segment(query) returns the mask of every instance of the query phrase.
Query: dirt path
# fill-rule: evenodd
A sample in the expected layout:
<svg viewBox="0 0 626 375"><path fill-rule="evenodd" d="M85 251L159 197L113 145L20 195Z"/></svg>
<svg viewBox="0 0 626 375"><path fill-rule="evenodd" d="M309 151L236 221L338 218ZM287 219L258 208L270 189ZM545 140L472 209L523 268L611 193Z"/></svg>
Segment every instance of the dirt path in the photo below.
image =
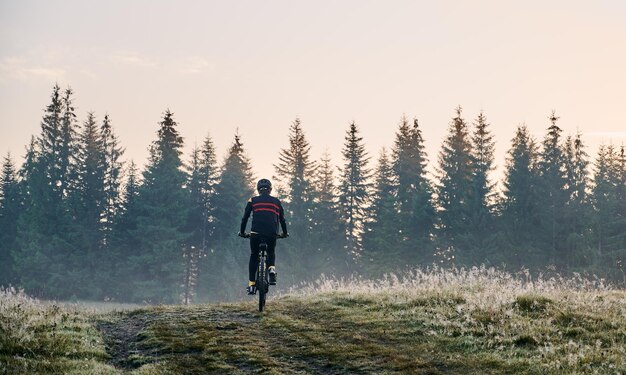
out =
<svg viewBox="0 0 626 375"><path fill-rule="evenodd" d="M332 366L329 361L318 353L313 353L307 330L293 329L275 321L276 317L285 317L282 313L273 311L260 314L254 310L255 305L204 305L188 307L176 306L133 311L101 320L96 324L103 336L107 352L111 357L108 363L119 369L127 371L138 368L145 364L157 362L165 364L173 373L184 372L189 374L216 373L237 373L244 374L269 372L295 374L339 374L350 373L347 368ZM298 315L296 319L307 318ZM323 330L315 324L316 330Z"/></svg>
<svg viewBox="0 0 626 375"><path fill-rule="evenodd" d="M140 345L141 338L140 333L152 322L156 319L156 315L152 314L134 314L127 315L114 322L106 321L101 321L97 322L97 328L101 331L106 347L107 352L111 357L109 363L118 368L127 369L137 368L143 364L136 361L136 357L150 357L152 353L142 349Z"/></svg>
<svg viewBox="0 0 626 375"><path fill-rule="evenodd" d="M259 316L250 311L234 311L230 309L225 310L213 307L174 307L166 311L137 311L126 313L108 320L97 321L96 326L102 334L107 352L111 357L109 363L118 369L131 370L146 364L159 361L178 362L178 357L190 358L202 356L204 348L211 345L211 340L225 341L224 347L230 346L230 338L238 332L251 332L258 327ZM221 360L245 373L255 371L245 362L228 357ZM221 357L220 353L213 352L214 357Z"/></svg>

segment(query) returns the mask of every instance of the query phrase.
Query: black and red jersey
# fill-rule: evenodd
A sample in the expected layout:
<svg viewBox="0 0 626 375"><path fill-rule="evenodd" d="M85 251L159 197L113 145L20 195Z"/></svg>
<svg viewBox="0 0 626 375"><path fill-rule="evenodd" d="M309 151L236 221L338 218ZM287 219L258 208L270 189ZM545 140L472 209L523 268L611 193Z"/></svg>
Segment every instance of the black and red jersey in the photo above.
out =
<svg viewBox="0 0 626 375"><path fill-rule="evenodd" d="M262 194L251 198L247 203L241 225L240 232L244 234L250 214L252 214L252 222L251 231L267 236L275 236L279 234L279 223L282 228L283 233L287 233L287 229L282 205L279 199L268 194Z"/></svg>

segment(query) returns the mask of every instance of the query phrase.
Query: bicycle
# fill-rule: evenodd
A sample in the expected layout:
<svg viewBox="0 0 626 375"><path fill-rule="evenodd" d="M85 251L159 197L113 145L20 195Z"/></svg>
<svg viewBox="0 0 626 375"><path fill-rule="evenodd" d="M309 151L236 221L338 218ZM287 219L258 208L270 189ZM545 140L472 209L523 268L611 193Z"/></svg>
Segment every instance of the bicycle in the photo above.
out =
<svg viewBox="0 0 626 375"><path fill-rule="evenodd" d="M264 236L261 236L259 246L259 259L255 279L255 292L259 291L259 312L263 312L265 305L267 293L269 292L269 273L266 264L268 245ZM252 236L258 234L255 232L248 233L244 233L241 237L245 238L249 238ZM277 235L277 238L287 238L283 235Z"/></svg>

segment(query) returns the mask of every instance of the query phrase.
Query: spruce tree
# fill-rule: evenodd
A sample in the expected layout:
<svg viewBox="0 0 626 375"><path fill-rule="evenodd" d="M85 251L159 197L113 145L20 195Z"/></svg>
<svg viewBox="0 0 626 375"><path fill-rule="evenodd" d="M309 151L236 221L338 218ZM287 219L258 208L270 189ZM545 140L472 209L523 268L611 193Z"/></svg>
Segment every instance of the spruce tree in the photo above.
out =
<svg viewBox="0 0 626 375"><path fill-rule="evenodd" d="M175 302L179 300L184 276L184 262L182 253L189 235L185 230L189 202L187 193L184 189L187 179L181 159L183 140L179 134L172 113L167 109L160 124L157 140L151 146L149 163L143 174L143 183L139 189L137 200L138 217L136 234L139 241L138 253L130 257L129 261L133 268L133 284L135 289L134 300L152 302Z"/></svg>
<svg viewBox="0 0 626 375"><path fill-rule="evenodd" d="M214 216L215 220L213 240L207 263L211 265L211 269L207 270L209 274L209 296L214 299L232 298L240 290L244 280L247 280L247 268L249 253L249 244L236 236L246 203L254 193L252 172L249 160L245 153L240 136L236 133L234 142L228 152L221 171L220 180L215 189L214 208ZM276 261L280 266L280 260L278 256Z"/></svg>
<svg viewBox="0 0 626 375"><path fill-rule="evenodd" d="M18 243L17 252L14 256L14 269L18 283L32 294L42 295L42 288L48 280L48 274L44 273L50 264L50 255L40 250L40 244L44 243L45 238L44 231L44 218L45 211L41 208L47 203L46 194L49 190L46 187L46 180L43 168L43 162L36 138L32 136L25 156L25 160L19 171L20 189L24 206L17 223L17 237Z"/></svg>
<svg viewBox="0 0 626 375"><path fill-rule="evenodd" d="M435 219L435 212L432 200L432 186L426 175L427 157L421 130L418 124L418 120L414 118L412 128L403 116L397 132L393 152L393 180L396 185L397 209L398 238L402 241L398 244L402 249L405 257L411 264L422 259L427 245L430 239Z"/></svg>
<svg viewBox="0 0 626 375"><path fill-rule="evenodd" d="M500 258L493 260L498 261L513 262L515 267L536 265L541 254L532 244L536 244L535 233L539 211L538 202L538 152L535 140L532 137L526 125L521 125L517 129L506 159L503 195L500 205L502 227L511 247L510 254L498 254Z"/></svg>
<svg viewBox="0 0 626 375"><path fill-rule="evenodd" d="M185 263L182 303L187 305L191 304L196 294L196 289L198 274L198 267L200 259L202 255L202 247L208 223L205 191L205 187L203 186L200 156L201 152L199 148L195 147L192 151L192 156L188 171L189 179L187 186L189 197L190 206L187 221L187 231L191 234L183 250L183 256Z"/></svg>
<svg viewBox="0 0 626 375"><path fill-rule="evenodd" d="M468 232L464 237L467 245L473 254L471 261L479 264L491 262L492 257L493 243L498 236L495 227L495 206L496 202L495 183L491 180L490 175L494 168L494 155L495 144L485 114L481 111L474 122L474 129L471 137L472 153L471 157L472 163L471 190L469 201Z"/></svg>
<svg viewBox="0 0 626 375"><path fill-rule="evenodd" d="M400 266L404 255L400 246L398 226L400 222L396 209L395 187L393 169L385 148L382 148L375 173L375 182L371 205L363 236L364 254L370 270L376 274L388 272L395 267Z"/></svg>
<svg viewBox="0 0 626 375"><path fill-rule="evenodd" d="M598 274L608 276L617 281L622 281L626 270L624 251L626 247L626 197L626 159L623 146L619 151L612 145L602 145L599 149L595 164L595 173L593 181L593 188L591 194L591 200L593 208L593 230L596 250L595 269Z"/></svg>
<svg viewBox="0 0 626 375"><path fill-rule="evenodd" d="M121 208L123 198L121 190L123 163L120 159L124 152L114 131L109 116L105 115L104 119L100 128L100 141L102 150L104 154L104 174L103 179L105 199L105 206L102 215L102 227L104 238L103 238L105 247L108 247L109 239L115 225L115 219L118 215Z"/></svg>
<svg viewBox="0 0 626 375"><path fill-rule="evenodd" d="M59 86L55 84L51 98L51 102L46 108L41 125L41 133L36 142L32 142L22 174L25 178L23 184L25 195L25 209L18 222L18 239L20 250L16 263L16 267L23 281L23 286L35 294L48 297L69 298L80 272L68 259L72 259L78 251L76 247L78 232L73 220L70 204L73 199L73 188L76 184L75 163L74 159L77 154L75 135L75 118L70 89L66 90L62 98Z"/></svg>
<svg viewBox="0 0 626 375"><path fill-rule="evenodd" d="M595 161L595 170L592 194L592 202L594 209L594 230L597 243L597 252L600 256L605 251L606 243L606 238L605 229L610 211L609 209L613 200L614 190L611 181L612 164L615 156L613 146L600 145L597 157Z"/></svg>
<svg viewBox="0 0 626 375"><path fill-rule="evenodd" d="M409 221L411 215L413 198L417 187L417 179L421 177L422 168L425 167L425 160L415 160L423 150L415 150L412 142L413 134L407 118L403 116L397 131L393 152L393 169L395 181L397 185L397 196L399 216L404 219L397 221L405 223ZM381 160L379 158L379 167ZM398 228L402 231L403 228Z"/></svg>
<svg viewBox="0 0 626 375"><path fill-rule="evenodd" d="M77 177L73 193L73 211L76 218L77 237L75 242L79 250L69 261L73 263L79 277L76 281L76 294L82 297L87 297L91 299L102 297L102 291L98 289L101 284L99 266L103 265L102 249L103 243L103 228L101 218L106 209L106 196L104 182L106 167L106 161L94 113L90 112L84 124L79 139L76 173Z"/></svg>
<svg viewBox="0 0 626 375"><path fill-rule="evenodd" d="M472 186L471 215L473 230L484 229L491 232L493 229L490 224L494 201L495 190L495 183L491 181L489 174L494 170L494 157L495 143L486 118L482 110L474 123L475 129L472 138L473 163L472 168Z"/></svg>
<svg viewBox="0 0 626 375"><path fill-rule="evenodd" d="M63 101L61 95L61 90L59 86L55 84L51 98L51 103L46 107L45 114L42 120L41 126L42 130L38 140L39 158L38 163L41 170L42 176L46 181L52 195L49 199L53 199L57 202L61 202L63 195L63 186L68 184L64 178L69 160L60 160L67 157L66 152L62 152L63 107Z"/></svg>
<svg viewBox="0 0 626 375"><path fill-rule="evenodd" d="M337 187L335 183L334 170L329 153L325 152L318 163L313 181L314 193L314 202L313 207L311 237L315 239L311 254L301 254L307 259L304 264L310 265L310 269L327 274L336 274L343 269L341 265L344 259L342 252L345 246L345 240L339 207Z"/></svg>
<svg viewBox="0 0 626 375"><path fill-rule="evenodd" d="M215 220L214 215L214 206L213 202L215 198L215 192L216 186L219 180L219 174L220 172L217 161L215 147L212 138L208 135L207 135L202 146L201 151L200 165L201 179L203 186L204 195L206 210L205 210L209 224L204 233L202 247L206 253L208 246L207 242L213 234L213 224Z"/></svg>
<svg viewBox="0 0 626 375"><path fill-rule="evenodd" d="M313 199L312 178L315 171L315 164L310 157L310 146L303 131L300 119L296 118L290 128L288 147L280 150L279 157L279 163L275 165L277 179L283 187L281 199L289 226L290 240L283 244L281 253L284 257L284 264L296 274L305 274L309 269L308 262L302 262L302 254L311 255L311 249L317 239L310 236L312 223Z"/></svg>
<svg viewBox="0 0 626 375"><path fill-rule="evenodd" d="M214 208L215 190L219 175L219 170L216 159L216 153L212 138L208 134L198 151L197 160L194 164L192 155L192 165L188 187L190 192L192 205L190 210L189 223L192 235L189 243L197 248L198 262L198 269L196 298L206 300L210 292L210 274L215 265L208 262L216 260L211 254L214 230Z"/></svg>
<svg viewBox="0 0 626 375"><path fill-rule="evenodd" d="M216 260L207 256L211 242L214 209L213 204L218 174L214 145L211 137L207 135L201 148L196 147L192 152L192 157L189 169L189 180L187 187L190 197L190 207L188 221L188 230L191 234L185 253L185 293L183 301L189 304L194 298L199 297L204 299L208 296L211 278L210 274L214 265L208 264L207 260Z"/></svg>
<svg viewBox="0 0 626 375"><path fill-rule="evenodd" d="M138 219L140 215L139 206L139 191L141 186L138 169L135 163L131 159L125 172L126 179L122 195L122 200L119 209L116 214L107 252L110 266L109 280L106 284L105 294L111 299L125 301L133 301L133 276L137 266L131 263L131 259L138 256L141 243L138 231Z"/></svg>
<svg viewBox="0 0 626 375"><path fill-rule="evenodd" d="M347 244L345 258L346 265L348 270L352 269L355 262L360 256L362 251L362 243L361 238L363 230L363 225L367 214L366 210L369 203L369 198L370 182L369 184L370 171L367 166L369 160L363 143L363 139L359 134L358 128L353 121L347 129L344 146L342 152L344 163L340 178L340 194L339 199L341 214L345 224L345 235Z"/></svg>
<svg viewBox="0 0 626 375"><path fill-rule="evenodd" d="M588 172L589 161L588 160L588 155L585 150L585 146L582 140L581 134L577 133L575 137L568 136L566 140L564 149L566 186L567 195L570 202L574 202L578 204L584 203L587 199L587 190L590 180Z"/></svg>
<svg viewBox="0 0 626 375"><path fill-rule="evenodd" d="M616 215L617 233L617 241L618 247L622 249L622 264L621 263L622 272L626 271L626 254L623 250L626 250L626 149L624 145L620 147L618 163L616 163L617 175L617 205L616 209L617 213Z"/></svg>
<svg viewBox="0 0 626 375"><path fill-rule="evenodd" d="M3 161L0 179L0 286L7 286L11 284L15 285L16 282L13 257L17 254L17 221L22 207L20 190L17 178L17 173L9 152Z"/></svg>
<svg viewBox="0 0 626 375"><path fill-rule="evenodd" d="M593 255L590 250L591 246L590 239L587 228L591 227L590 206L587 197L587 192L589 184L588 167L588 157L580 133L574 137L568 136L565 142L564 153L565 158L566 196L567 200L563 215L564 217L564 228L566 231L566 239L567 253L571 255L566 259L566 265L568 268L574 266L589 265L593 259Z"/></svg>
<svg viewBox="0 0 626 375"><path fill-rule="evenodd" d="M439 183L437 190L441 232L442 237L444 241L443 246L452 246L456 249L465 248L466 251L460 253L465 261L472 257L467 250L468 244L463 241L469 230L468 221L471 214L471 206L473 187L472 181L474 173L473 169L472 146L466 123L462 116L462 109L459 105L456 109L456 115L451 121L446 139L444 141L439 157Z"/></svg>
<svg viewBox="0 0 626 375"><path fill-rule="evenodd" d="M559 262L559 266L564 266L563 261L570 255L565 253L566 231L564 227L564 210L568 199L566 190L567 182L565 168L565 157L561 140L561 128L556 124L559 118L554 112L549 118L551 123L542 145L542 150L538 167L539 173L539 184L538 189L540 193L539 199L540 215L540 229L537 233L543 241L542 245L546 251L546 260L552 264Z"/></svg>

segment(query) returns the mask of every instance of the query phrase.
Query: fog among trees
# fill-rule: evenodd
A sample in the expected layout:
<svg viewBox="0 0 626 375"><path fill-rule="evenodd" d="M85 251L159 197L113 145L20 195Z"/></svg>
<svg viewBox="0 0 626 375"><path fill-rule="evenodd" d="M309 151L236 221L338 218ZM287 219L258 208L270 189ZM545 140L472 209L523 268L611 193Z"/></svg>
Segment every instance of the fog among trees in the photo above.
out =
<svg viewBox="0 0 626 375"><path fill-rule="evenodd" d="M517 127L508 146L501 191L493 175L495 145L486 112L469 118L459 105L451 114L447 135L437 155L426 155L427 134L423 134L417 119L399 117L393 145L370 154L357 123L347 123L341 160L330 160L328 154L313 161L305 125L297 118L285 127L290 135L277 154L273 191L283 201L291 237L277 244L277 266L282 288L314 280L322 274L341 276L356 274L373 276L433 265L464 267L483 264L515 272L525 268L534 273L586 273L623 284L626 258L626 158L624 146L602 145L596 155L588 155L582 134L565 135L555 112L547 114L544 139L534 139L524 124ZM30 139L22 166L16 165L11 155L4 156L0 178L0 285L15 285L38 297L61 299L104 300L143 303L185 303L234 299L242 295L247 276L248 243L235 236L247 200L255 193L251 162L245 152L246 140L236 133L226 155L217 155L210 135L188 155L183 155L184 142L173 112L165 110L149 148L149 161L142 171L132 161L122 162L125 147L115 133L115 117L98 118L92 113L78 120L73 106L74 92L55 85L41 121L41 132ZM432 180L426 171L433 166L437 174Z"/></svg>

